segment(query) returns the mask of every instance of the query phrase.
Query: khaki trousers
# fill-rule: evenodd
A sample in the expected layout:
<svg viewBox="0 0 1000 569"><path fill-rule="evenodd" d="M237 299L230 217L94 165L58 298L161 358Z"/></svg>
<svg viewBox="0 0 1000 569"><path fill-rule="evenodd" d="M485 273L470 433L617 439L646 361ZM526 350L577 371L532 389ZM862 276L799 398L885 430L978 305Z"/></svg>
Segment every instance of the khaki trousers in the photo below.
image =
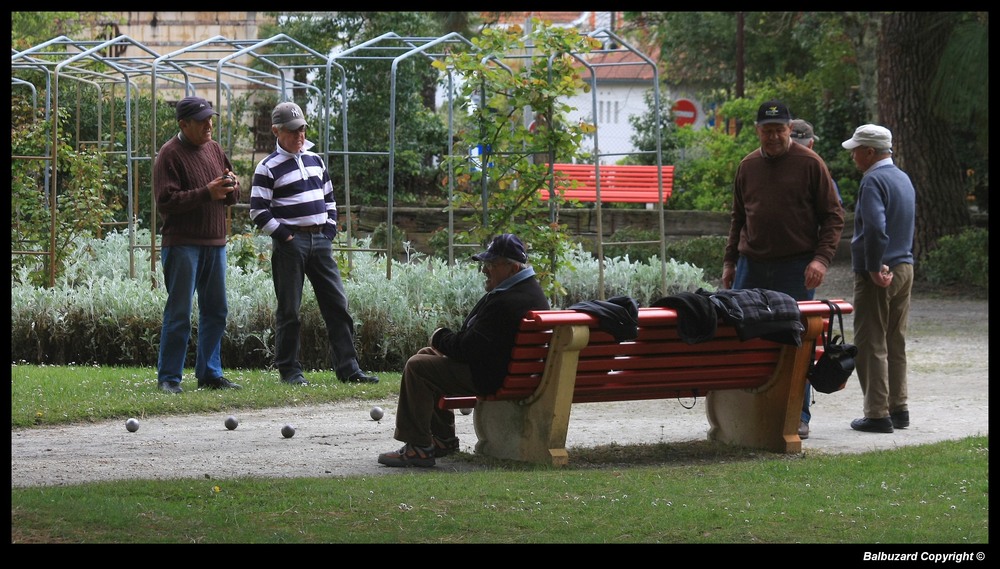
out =
<svg viewBox="0 0 1000 569"><path fill-rule="evenodd" d="M858 348L856 370L864 398L864 416L873 419L890 417L890 413L908 411L906 335L913 277L913 266L907 262L890 268L893 273L893 280L889 287L883 288L873 284L868 273L856 273L854 284L854 335L853 342Z"/></svg>
<svg viewBox="0 0 1000 569"><path fill-rule="evenodd" d="M437 407L437 401L443 395L466 395L476 393L469 366L442 355L431 347L424 347L408 359L404 367L396 416L394 438L402 442L426 448L432 444L432 435L444 439L455 437L455 419L453 410L442 410Z"/></svg>

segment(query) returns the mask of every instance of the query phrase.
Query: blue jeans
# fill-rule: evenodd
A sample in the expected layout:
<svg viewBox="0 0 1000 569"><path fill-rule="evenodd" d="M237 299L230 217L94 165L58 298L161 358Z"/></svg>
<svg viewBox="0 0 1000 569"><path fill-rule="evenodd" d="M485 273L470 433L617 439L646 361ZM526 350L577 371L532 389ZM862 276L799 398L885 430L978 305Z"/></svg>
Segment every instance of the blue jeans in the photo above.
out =
<svg viewBox="0 0 1000 569"><path fill-rule="evenodd" d="M790 296L797 301L814 299L815 289L805 289L805 270L814 257L810 255L779 261L755 261L741 255L738 259L732 288L737 289L760 288L782 292ZM811 419L810 403L811 395L811 385L806 382L801 415L801 420L808 424Z"/></svg>
<svg viewBox="0 0 1000 569"><path fill-rule="evenodd" d="M332 242L323 233L293 232L293 239L289 241L272 240L272 276L277 302L275 364L283 380L303 372L299 359L301 322L299 317L303 290L304 278L308 278L316 295L317 303L327 328L335 372L338 379L345 380L360 371L354 341L354 322L348 311L348 303L336 262L332 254Z"/></svg>
<svg viewBox="0 0 1000 569"><path fill-rule="evenodd" d="M197 291L198 305L198 326L195 368L195 377L199 380L211 380L223 376L221 361L221 342L225 330L228 311L226 288L227 257L225 246L201 246L186 245L163 247L161 255L166 290L168 294L163 314L158 365L158 382L181 382L191 331L191 319L194 295Z"/></svg>

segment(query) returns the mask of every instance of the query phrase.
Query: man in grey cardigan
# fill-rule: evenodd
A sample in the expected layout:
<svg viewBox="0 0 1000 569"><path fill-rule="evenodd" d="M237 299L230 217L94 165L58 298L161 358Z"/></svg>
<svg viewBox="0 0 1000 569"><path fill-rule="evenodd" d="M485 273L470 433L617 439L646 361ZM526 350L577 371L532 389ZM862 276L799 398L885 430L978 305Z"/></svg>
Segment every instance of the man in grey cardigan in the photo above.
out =
<svg viewBox="0 0 1000 569"><path fill-rule="evenodd" d="M892 433L894 429L909 427L907 383L906 331L910 306L914 256L912 250L915 228L915 189L908 175L892 163L892 133L882 125L866 124L857 128L852 138L842 143L863 175L855 208L855 226L851 244L852 264L855 274L854 297L854 343L858 346L857 371L864 399L864 416L851 422L854 430L878 433Z"/></svg>

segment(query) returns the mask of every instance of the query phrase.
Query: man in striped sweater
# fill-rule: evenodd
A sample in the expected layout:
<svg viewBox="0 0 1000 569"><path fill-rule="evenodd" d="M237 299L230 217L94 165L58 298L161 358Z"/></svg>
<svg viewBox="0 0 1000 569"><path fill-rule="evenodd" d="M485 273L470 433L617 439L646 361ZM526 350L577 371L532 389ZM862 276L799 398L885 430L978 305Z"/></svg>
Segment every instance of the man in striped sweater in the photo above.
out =
<svg viewBox="0 0 1000 569"><path fill-rule="evenodd" d="M332 253L332 242L337 232L337 207L329 174L320 156L307 150L305 117L300 107L291 101L277 104L272 113L272 130L277 140L276 150L260 161L255 170L250 201L250 216L261 231L272 237L272 277L277 300L275 362L282 382L293 385L307 385L299 358L301 322L299 318L304 278L308 278L313 287L329 337L335 374L340 381L354 383L378 383L378 378L360 370L354 343L354 324L337 265Z"/></svg>

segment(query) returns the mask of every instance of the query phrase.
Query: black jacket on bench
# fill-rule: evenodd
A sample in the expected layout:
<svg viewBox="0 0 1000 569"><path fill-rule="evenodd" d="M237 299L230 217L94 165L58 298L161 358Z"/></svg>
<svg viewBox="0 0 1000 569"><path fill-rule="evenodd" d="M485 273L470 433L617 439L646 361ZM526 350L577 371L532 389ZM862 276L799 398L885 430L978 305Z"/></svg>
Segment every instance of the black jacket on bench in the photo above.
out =
<svg viewBox="0 0 1000 569"><path fill-rule="evenodd" d="M698 293L708 297L723 320L735 327L739 338L743 341L758 337L779 343L797 346L801 346L801 335L804 329L798 304L791 296L783 292L760 288L750 289L727 289L710 292L699 289Z"/></svg>
<svg viewBox="0 0 1000 569"><path fill-rule="evenodd" d="M633 298L626 296L617 296L604 300L591 300L578 302L568 307L568 309L588 313L598 318L600 328L609 333L619 342L636 339L638 335L638 304Z"/></svg>
<svg viewBox="0 0 1000 569"><path fill-rule="evenodd" d="M695 293L685 292L656 300L651 306L674 308L678 314L678 334L688 345L710 340L714 337L718 318L734 326L741 341L757 337L784 344L799 346L804 329L798 304L790 295L777 291L755 288L751 289L725 289L713 292L699 289Z"/></svg>

